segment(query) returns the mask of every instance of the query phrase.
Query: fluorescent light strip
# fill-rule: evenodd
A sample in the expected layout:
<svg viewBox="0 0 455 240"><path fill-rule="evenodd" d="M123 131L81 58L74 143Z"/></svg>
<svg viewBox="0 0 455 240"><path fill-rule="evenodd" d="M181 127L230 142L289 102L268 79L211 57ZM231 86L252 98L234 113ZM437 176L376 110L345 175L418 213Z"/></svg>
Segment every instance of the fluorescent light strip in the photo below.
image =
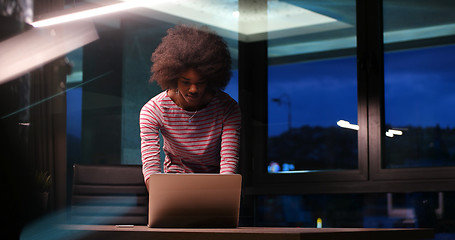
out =
<svg viewBox="0 0 455 240"><path fill-rule="evenodd" d="M344 128L355 130L359 130L359 126L354 124L352 124L345 120L339 120L337 123L338 126ZM399 135L399 136L403 135L403 132L400 130L390 129L384 134L388 137L394 137L394 135Z"/></svg>
<svg viewBox="0 0 455 240"><path fill-rule="evenodd" d="M47 19L42 20L31 23L32 26L37 27L44 27L57 24L69 22L98 16L116 12L138 7L142 6L139 0L134 0L110 5L77 12L64 15Z"/></svg>
<svg viewBox="0 0 455 240"><path fill-rule="evenodd" d="M387 137L394 137L394 135L398 135L400 136L404 133L400 130L389 129L385 134Z"/></svg>
<svg viewBox="0 0 455 240"><path fill-rule="evenodd" d="M83 46L98 39L98 35L95 27L93 23L85 21L76 22L40 28L33 28L20 34L0 42L0 66L2 66L0 73L0 84L14 79L56 58Z"/></svg>
<svg viewBox="0 0 455 240"><path fill-rule="evenodd" d="M339 120L337 123L337 125L343 128L345 128L355 130L359 130L359 126L354 124L352 124L347 121L343 120Z"/></svg>
<svg viewBox="0 0 455 240"><path fill-rule="evenodd" d="M404 133L400 130L389 129L388 132L389 132L394 135L401 135Z"/></svg>

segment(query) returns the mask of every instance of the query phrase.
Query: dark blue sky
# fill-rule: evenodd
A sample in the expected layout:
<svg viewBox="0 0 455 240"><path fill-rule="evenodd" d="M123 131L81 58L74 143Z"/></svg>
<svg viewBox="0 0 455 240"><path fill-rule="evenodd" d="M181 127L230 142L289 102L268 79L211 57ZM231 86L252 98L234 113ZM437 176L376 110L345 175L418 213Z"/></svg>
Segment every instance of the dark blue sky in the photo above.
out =
<svg viewBox="0 0 455 240"><path fill-rule="evenodd" d="M299 127L304 125L317 126L336 126L336 122L342 119L357 124L357 82L356 57L274 66L269 66L269 103L269 136L277 135L288 129L288 110L286 99L282 98L285 104L279 104L270 100L287 94L291 98L292 127ZM455 127L455 45L393 52L385 54L385 106L386 122L394 127L417 126L434 126L438 124L442 127ZM237 81L237 72L234 72L233 80L225 90L238 100Z"/></svg>
<svg viewBox="0 0 455 240"><path fill-rule="evenodd" d="M275 66L269 67L269 88L268 92L269 98L269 135L276 135L288 129L288 109L287 104L279 104L270 100L287 94L291 100L292 122L292 127L299 127L304 125L319 126L336 126L336 122L341 119L346 120L352 123L357 123L357 95L356 58L350 56L350 58L321 61ZM282 102L286 103L287 99L282 98Z"/></svg>
<svg viewBox="0 0 455 240"><path fill-rule="evenodd" d="M269 102L269 135L274 136L288 130L288 108L285 98L282 105L271 100L287 94L290 98L292 109L292 127L299 127L304 125L317 126L336 126L337 121L342 119L357 124L357 82L356 57L274 66L269 66L269 84L268 88ZM386 122L394 127L419 126L434 126L438 124L442 127L455 127L455 45L394 52L385 54L385 104ZM238 72L234 70L232 79L226 90L234 99L238 100ZM80 105L80 91L68 92L68 97L74 96L73 100ZM69 114L80 109L79 105L68 108ZM71 117L72 120L80 119Z"/></svg>
<svg viewBox="0 0 455 240"><path fill-rule="evenodd" d="M385 99L386 123L390 123L394 126L434 126L438 124L442 127L455 127L455 45L438 47L389 53L385 55Z"/></svg>

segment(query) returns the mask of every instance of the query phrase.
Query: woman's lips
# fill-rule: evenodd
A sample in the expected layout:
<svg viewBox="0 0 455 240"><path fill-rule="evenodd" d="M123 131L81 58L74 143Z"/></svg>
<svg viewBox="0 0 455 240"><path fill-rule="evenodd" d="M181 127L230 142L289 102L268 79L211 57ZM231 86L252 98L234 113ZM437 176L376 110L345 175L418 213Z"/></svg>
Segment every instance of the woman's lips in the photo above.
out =
<svg viewBox="0 0 455 240"><path fill-rule="evenodd" d="M198 96L196 95L187 95L187 97L190 101L194 101L198 100Z"/></svg>

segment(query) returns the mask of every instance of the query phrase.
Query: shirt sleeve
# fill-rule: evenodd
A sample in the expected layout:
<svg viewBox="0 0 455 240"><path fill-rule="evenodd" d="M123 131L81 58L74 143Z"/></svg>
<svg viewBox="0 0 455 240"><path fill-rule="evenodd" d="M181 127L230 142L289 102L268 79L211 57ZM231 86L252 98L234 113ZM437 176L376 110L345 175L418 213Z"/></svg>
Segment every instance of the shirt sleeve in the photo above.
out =
<svg viewBox="0 0 455 240"><path fill-rule="evenodd" d="M160 150L159 131L160 127L159 114L157 114L159 111L158 107L155 102L152 101L143 106L140 113L140 126L141 148L142 169L144 177L144 181L146 182L150 176L152 174L161 172L160 157Z"/></svg>
<svg viewBox="0 0 455 240"><path fill-rule="evenodd" d="M237 171L237 167L239 160L240 131L241 123L241 114L240 109L237 103L233 99L227 107L228 111L224 118L223 125L223 129L221 137L221 149L220 174L235 174Z"/></svg>

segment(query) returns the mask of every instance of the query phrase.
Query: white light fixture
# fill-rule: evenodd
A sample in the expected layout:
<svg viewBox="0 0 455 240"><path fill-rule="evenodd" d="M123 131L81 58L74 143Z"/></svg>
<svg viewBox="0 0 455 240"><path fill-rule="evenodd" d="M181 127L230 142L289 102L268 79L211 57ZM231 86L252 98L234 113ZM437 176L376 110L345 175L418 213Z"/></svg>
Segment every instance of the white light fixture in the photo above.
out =
<svg viewBox="0 0 455 240"><path fill-rule="evenodd" d="M37 27L43 27L74 21L93 17L112 13L116 12L130 9L142 6L143 1L139 0L132 0L123 2L99 7L86 10L77 11L72 13L66 14L59 16L41 20L31 23L32 26Z"/></svg>
<svg viewBox="0 0 455 240"><path fill-rule="evenodd" d="M355 130L359 130L359 126L354 124L352 124L347 121L343 120L339 120L337 123L338 126L344 128Z"/></svg>
<svg viewBox="0 0 455 240"><path fill-rule="evenodd" d="M66 24L39 28L33 28L21 34L0 42L0 66L2 66L0 73L0 84L14 79L56 58L98 39L98 35L92 22L80 21Z"/></svg>
<svg viewBox="0 0 455 240"><path fill-rule="evenodd" d="M387 137L394 137L394 135L398 135L400 136L404 133L400 130L389 129L385 134Z"/></svg>

